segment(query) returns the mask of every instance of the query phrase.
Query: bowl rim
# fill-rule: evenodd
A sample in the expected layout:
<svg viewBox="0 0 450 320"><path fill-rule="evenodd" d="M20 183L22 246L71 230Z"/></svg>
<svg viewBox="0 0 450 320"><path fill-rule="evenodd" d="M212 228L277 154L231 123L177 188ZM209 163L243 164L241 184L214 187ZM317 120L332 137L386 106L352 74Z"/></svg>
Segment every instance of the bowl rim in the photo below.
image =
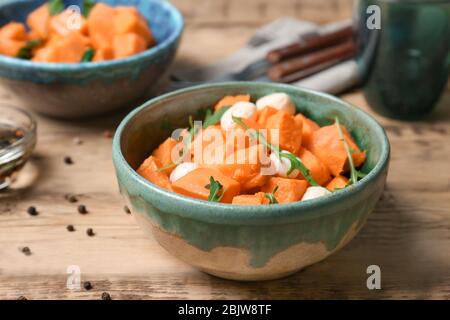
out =
<svg viewBox="0 0 450 320"><path fill-rule="evenodd" d="M137 62L143 59L151 58L156 56L165 49L171 46L182 34L184 27L184 20L180 11L168 1L146 0L165 8L170 12L174 23L174 31L165 40L146 50L132 56L123 58L97 62L63 63L34 62L34 61L20 59L3 55L0 55L0 66L4 65L10 68L26 69L31 71L42 72L49 72L68 73L78 71L89 71L94 69L107 68L116 68L130 63ZM4 3L0 2L0 8L20 2L26 2L29 0L6 0Z"/></svg>
<svg viewBox="0 0 450 320"><path fill-rule="evenodd" d="M350 199L367 188L387 169L390 155L390 144L384 129L371 115L347 102L331 95L313 90L285 84L237 81L198 85L174 91L149 100L129 113L121 122L114 135L112 156L116 170L125 170L125 174L141 187L154 193L156 197L162 197L165 203L181 208L188 205L192 210L177 210L177 215L192 219L224 224L263 224L274 223L273 218L277 218L276 223L285 223L299 218L308 219L328 214L334 210L316 210ZM296 90L307 94L321 97L343 106L357 113L372 126L380 137L382 142L380 159L372 170L362 179L355 184L324 197L303 202L296 202L263 206L254 205L244 206L211 202L201 200L181 195L161 188L142 177L130 166L122 154L121 145L122 134L129 121L148 108L152 108L157 102L177 96L207 89L225 87L235 88L237 86L267 86L272 89L289 91Z"/></svg>

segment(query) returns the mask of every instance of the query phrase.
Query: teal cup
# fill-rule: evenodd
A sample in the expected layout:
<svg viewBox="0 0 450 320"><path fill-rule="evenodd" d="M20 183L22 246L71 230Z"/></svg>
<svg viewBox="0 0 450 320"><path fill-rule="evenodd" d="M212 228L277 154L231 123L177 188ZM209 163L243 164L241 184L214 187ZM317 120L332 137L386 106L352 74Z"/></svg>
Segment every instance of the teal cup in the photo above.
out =
<svg viewBox="0 0 450 320"><path fill-rule="evenodd" d="M359 49L358 62L361 68L363 77L363 92L370 106L377 112L388 117L408 120L419 119L433 110L445 88L448 80L450 69L450 0L444 0L413 0L409 1L385 0L361 0L357 2L356 15L356 22L358 33Z"/></svg>

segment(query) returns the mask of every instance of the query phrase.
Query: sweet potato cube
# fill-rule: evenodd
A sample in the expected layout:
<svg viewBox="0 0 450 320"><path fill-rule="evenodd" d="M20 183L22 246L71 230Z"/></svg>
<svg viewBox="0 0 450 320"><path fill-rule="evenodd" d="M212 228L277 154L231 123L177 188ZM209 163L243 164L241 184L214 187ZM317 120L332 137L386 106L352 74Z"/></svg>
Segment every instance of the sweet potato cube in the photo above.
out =
<svg viewBox="0 0 450 320"><path fill-rule="evenodd" d="M87 25L92 44L95 49L106 47L112 47L113 42L114 32L113 22L115 14L115 9L108 5L100 2L95 4L90 13L87 19Z"/></svg>
<svg viewBox="0 0 450 320"><path fill-rule="evenodd" d="M227 176L235 180L241 184L241 190L244 192L263 186L269 177L260 175L261 169L261 162L268 158L265 152L264 146L260 144L250 146L249 148L241 149L230 155L226 158L224 163L212 166L212 167Z"/></svg>
<svg viewBox="0 0 450 320"><path fill-rule="evenodd" d="M156 158L161 162L162 166L166 166L178 160L177 154L176 153L178 149L177 146L180 143L174 139L170 137L169 137L156 149L153 151L152 155ZM168 174L170 174L175 168L176 167L172 167L165 170L164 171Z"/></svg>
<svg viewBox="0 0 450 320"><path fill-rule="evenodd" d="M88 28L87 23L84 17L80 14L76 17L74 17L74 14L78 14L70 10L64 10L64 11L56 15L50 17L48 25L48 30L49 36L55 35L62 36L66 36L70 33L74 32L78 32L86 36L88 35Z"/></svg>
<svg viewBox="0 0 450 320"><path fill-rule="evenodd" d="M319 129L320 129L320 127L317 123L310 119L299 113L299 114L295 115L294 119L298 124L302 123L302 146L306 146L311 140L313 132Z"/></svg>
<svg viewBox="0 0 450 320"><path fill-rule="evenodd" d="M232 201L232 204L241 205L262 205L269 204L269 200L265 195L264 193L260 192L257 193L253 195L243 195L235 196Z"/></svg>
<svg viewBox="0 0 450 320"><path fill-rule="evenodd" d="M266 127L268 130L268 136L271 143L275 145L279 145L281 149L286 150L292 153L297 153L300 148L301 144L302 134L302 125L294 120L294 117L288 113L284 111L280 111L273 115L268 118ZM274 135L272 129L278 130L278 134Z"/></svg>
<svg viewBox="0 0 450 320"><path fill-rule="evenodd" d="M0 33L1 39L7 39L19 41L27 41L27 35L25 25L21 23L17 22L11 22L7 24L0 28Z"/></svg>
<svg viewBox="0 0 450 320"><path fill-rule="evenodd" d="M250 95L237 95L235 96L226 96L224 97L215 104L214 109L216 111L226 106L231 106L236 103L239 102L249 102L251 98Z"/></svg>
<svg viewBox="0 0 450 320"><path fill-rule="evenodd" d="M101 47L103 48L99 48L96 50L95 51L93 59L94 62L99 62L113 59L114 57L114 53L111 47Z"/></svg>
<svg viewBox="0 0 450 320"><path fill-rule="evenodd" d="M208 168L198 168L174 182L172 186L174 191L180 194L191 197L203 200L207 200L210 193L209 187L210 183L210 177L214 177L214 180L219 181L222 186L221 192L223 192L223 196L220 202L225 203L231 203L233 198L240 193L240 186L238 182L226 176L219 171Z"/></svg>
<svg viewBox="0 0 450 320"><path fill-rule="evenodd" d="M257 122L262 128L266 128L268 119L273 115L275 115L278 111L277 109L270 107L266 107L259 111L258 112Z"/></svg>
<svg viewBox="0 0 450 320"><path fill-rule="evenodd" d="M139 174L146 179L151 182L162 188L172 191L171 185L167 175L164 171L158 171L162 166L161 162L156 158L154 156L150 156L145 160L137 170L138 174Z"/></svg>
<svg viewBox="0 0 450 320"><path fill-rule="evenodd" d="M299 201L302 197L306 190L308 186L308 184L305 180L291 179L275 177L271 177L267 183L263 187L261 192L270 193L278 186L278 188L274 195L278 202L279 203L286 203Z"/></svg>
<svg viewBox="0 0 450 320"><path fill-rule="evenodd" d="M137 34L131 33L124 34L118 34L113 37L113 45L114 55L115 59L128 57L136 54L146 50L147 46L145 41L142 37Z"/></svg>
<svg viewBox="0 0 450 320"><path fill-rule="evenodd" d="M37 49L33 58L33 61L45 62L68 63L79 63L88 48L88 42L86 37L77 32L73 32L64 37L55 36L50 39L43 47Z"/></svg>
<svg viewBox="0 0 450 320"><path fill-rule="evenodd" d="M328 190L333 191L337 189L341 189L346 187L348 183L349 179L344 176L340 175L338 175L329 182L326 187Z"/></svg>
<svg viewBox="0 0 450 320"><path fill-rule="evenodd" d="M309 151L305 148L301 148L298 154L297 154L303 163L309 170L311 175L317 183L323 186L332 179L331 174L328 168L322 161ZM300 178L304 180L304 178L300 173Z"/></svg>
<svg viewBox="0 0 450 320"><path fill-rule="evenodd" d="M140 14L138 10L134 7L119 6L115 8L114 24L114 28L115 34L119 34L134 33L142 37L145 41L147 47L155 44L155 40L147 23L144 17Z"/></svg>
<svg viewBox="0 0 450 320"><path fill-rule="evenodd" d="M321 160L329 169L334 176L336 176L348 170L348 157L343 142L340 138L338 128L336 124L325 126L314 132L311 140L307 146L308 149ZM350 150L354 150L352 155L355 167L361 166L365 160L365 152L362 152L356 144L350 134L345 127L341 125L341 128L345 138L349 146Z"/></svg>
<svg viewBox="0 0 450 320"><path fill-rule="evenodd" d="M26 21L34 37L44 39L46 39L48 35L48 28L50 17L49 8L47 2L33 11L29 14Z"/></svg>

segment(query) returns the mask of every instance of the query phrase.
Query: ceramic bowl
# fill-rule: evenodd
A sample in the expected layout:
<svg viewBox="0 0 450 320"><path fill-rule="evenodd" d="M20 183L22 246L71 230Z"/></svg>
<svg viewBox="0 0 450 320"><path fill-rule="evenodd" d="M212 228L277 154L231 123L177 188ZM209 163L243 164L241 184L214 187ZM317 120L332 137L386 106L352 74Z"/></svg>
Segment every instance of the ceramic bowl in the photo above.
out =
<svg viewBox="0 0 450 320"><path fill-rule="evenodd" d="M347 244L360 230L382 194L387 176L390 149L387 137L383 129L371 116L344 101L326 94L287 85L249 82L229 82L193 87L164 95L149 101L129 114L121 123L115 135L113 145L113 158L120 190L127 200L140 226L155 238L169 252L180 259L203 271L223 278L241 280L265 280L283 277L324 259ZM167 131L168 123L177 128L188 127L188 115L193 115L201 109L209 108L223 96L248 93L255 99L267 94L280 91L289 94L296 104L298 110L322 125L331 124L335 116L350 130L358 144L367 152L367 159L362 170L369 174L356 184L336 192L329 196L310 201L262 206L240 206L202 201L172 193L158 187L138 175L135 170L146 157L171 133Z"/></svg>
<svg viewBox="0 0 450 320"><path fill-rule="evenodd" d="M0 85L7 88L10 93L25 107L53 117L66 118L80 118L100 114L123 107L128 107L148 93L152 86L156 84L172 62L183 30L183 20L180 12L167 1L147 0L101 0L113 6L122 5L131 5L137 7L149 22L150 26L157 41L157 45L139 54L127 58L94 63L93 62L76 64L40 63L8 57L0 55ZM0 2L0 26L12 21L25 21L28 14L46 1L40 0L5 0ZM66 5L80 5L81 1L72 1L65 1Z"/></svg>

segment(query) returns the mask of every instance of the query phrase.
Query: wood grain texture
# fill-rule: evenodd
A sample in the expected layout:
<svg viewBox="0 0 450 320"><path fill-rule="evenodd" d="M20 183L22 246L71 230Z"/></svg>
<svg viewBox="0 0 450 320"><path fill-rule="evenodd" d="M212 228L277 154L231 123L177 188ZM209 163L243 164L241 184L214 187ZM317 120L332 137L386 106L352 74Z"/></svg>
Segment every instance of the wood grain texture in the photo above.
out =
<svg viewBox="0 0 450 320"><path fill-rule="evenodd" d="M242 283L218 279L199 272L170 256L152 239L148 239L135 224L133 217L123 211L123 201L118 192L111 157L111 139L103 137L104 130L113 130L126 112L87 121L63 122L39 116L38 145L31 162L27 165L25 179L12 190L0 193L0 298L15 299L22 295L32 299L100 299L102 291L109 291L114 299L157 299L164 298L183 299L210 298L237 299L366 298L450 298L450 127L450 90L446 91L436 111L426 121L406 123L375 116L386 128L392 147L391 165L386 190L376 209L361 232L346 248L322 262L288 278L270 282ZM223 57L240 47L259 25L284 15L292 15L320 22L328 22L351 16L351 1L337 0L280 1L256 0L237 1L177 0L175 4L181 8L186 17L187 26L177 63L207 63ZM66 287L68 265L79 265L83 281L91 281L93 290L70 290ZM382 290L369 291L366 287L366 267L373 264L380 265L382 273ZM342 97L371 113L361 93L353 92ZM63 197L68 193L80 194L78 203L69 203ZM39 215L31 218L25 211L30 204L37 207ZM83 216L77 212L77 204L85 204L89 213ZM0 89L0 101L12 101L10 94ZM19 249L28 245L33 253L26 257ZM75 163L68 167L62 159L68 154ZM97 235L88 238L85 230L92 227ZM65 229L68 224L74 224L76 231L71 233ZM74 136L84 141L80 146L73 143Z"/></svg>

